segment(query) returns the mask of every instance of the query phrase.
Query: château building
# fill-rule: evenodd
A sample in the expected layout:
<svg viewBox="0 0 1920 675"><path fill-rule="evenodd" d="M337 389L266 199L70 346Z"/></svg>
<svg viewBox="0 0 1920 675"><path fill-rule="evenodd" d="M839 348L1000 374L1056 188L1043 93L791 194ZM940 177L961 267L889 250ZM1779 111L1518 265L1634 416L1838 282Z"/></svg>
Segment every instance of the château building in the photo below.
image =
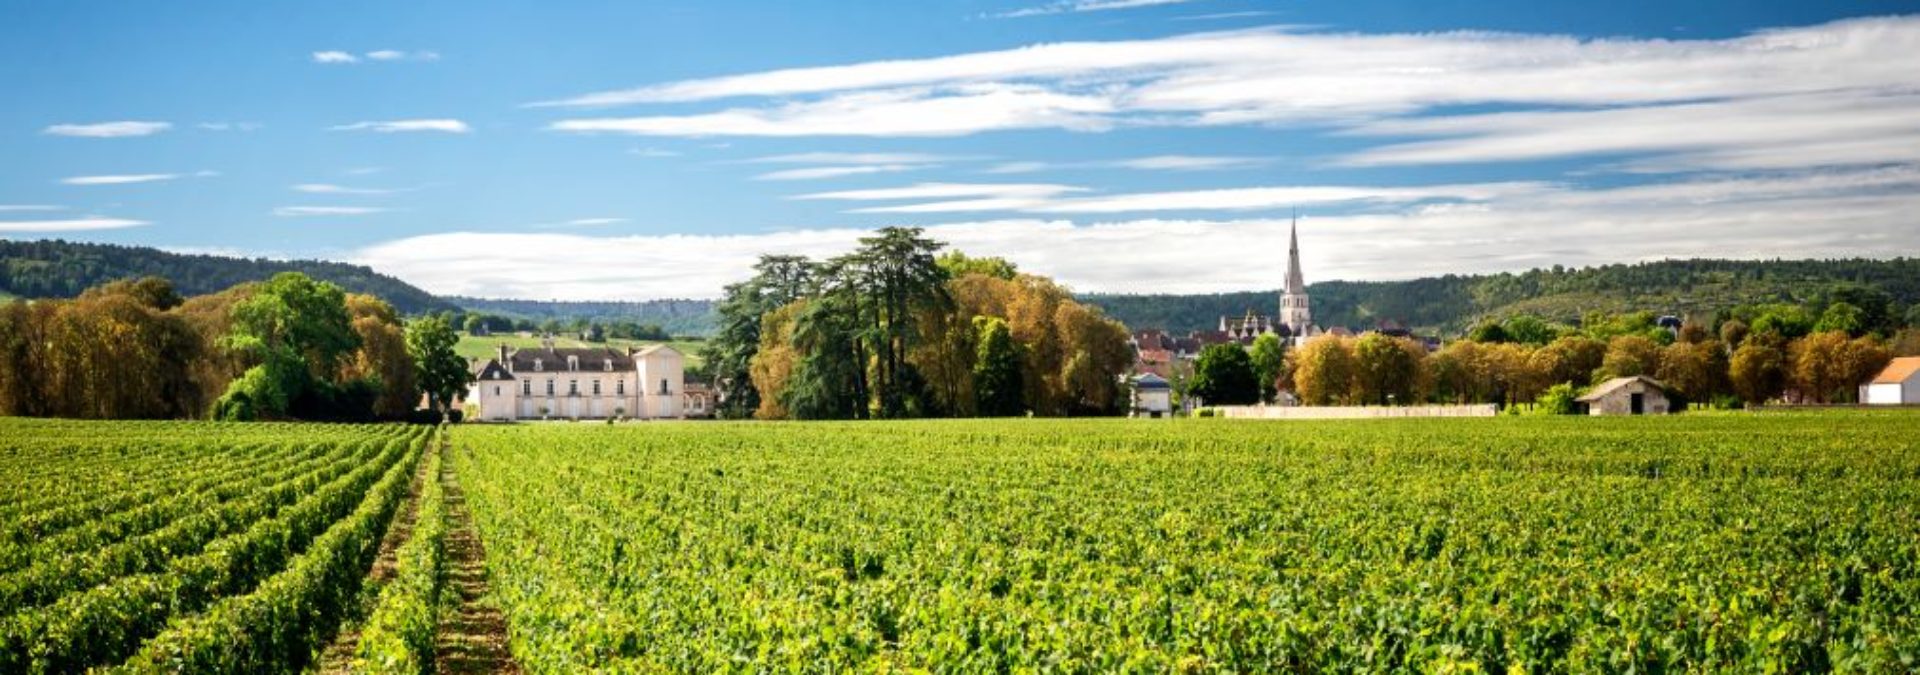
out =
<svg viewBox="0 0 1920 675"><path fill-rule="evenodd" d="M684 377L684 355L667 345L655 345L643 348L556 348L549 339L541 348L513 350L501 344L496 357L477 365L476 376L464 400L476 408L478 420L634 418L647 419L705 416L711 408L704 386L689 392Z"/></svg>

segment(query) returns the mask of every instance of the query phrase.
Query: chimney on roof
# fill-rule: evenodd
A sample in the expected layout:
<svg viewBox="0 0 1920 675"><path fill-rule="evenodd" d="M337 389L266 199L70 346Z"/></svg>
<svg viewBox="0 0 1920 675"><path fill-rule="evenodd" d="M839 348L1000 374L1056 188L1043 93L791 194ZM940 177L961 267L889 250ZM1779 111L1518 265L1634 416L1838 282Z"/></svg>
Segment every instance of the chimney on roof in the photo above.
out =
<svg viewBox="0 0 1920 675"><path fill-rule="evenodd" d="M498 345L497 350L499 362L504 366L507 364L508 358L508 345L503 342Z"/></svg>

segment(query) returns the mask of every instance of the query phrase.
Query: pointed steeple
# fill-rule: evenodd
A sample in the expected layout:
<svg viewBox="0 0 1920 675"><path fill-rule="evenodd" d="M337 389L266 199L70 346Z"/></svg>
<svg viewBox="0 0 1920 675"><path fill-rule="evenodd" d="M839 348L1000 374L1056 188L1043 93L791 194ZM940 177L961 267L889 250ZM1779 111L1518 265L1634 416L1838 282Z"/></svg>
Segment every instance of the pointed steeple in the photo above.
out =
<svg viewBox="0 0 1920 675"><path fill-rule="evenodd" d="M1292 223L1290 238L1289 265L1284 293L1290 295L1304 295L1306 291L1299 255L1299 248L1297 236L1297 212Z"/></svg>

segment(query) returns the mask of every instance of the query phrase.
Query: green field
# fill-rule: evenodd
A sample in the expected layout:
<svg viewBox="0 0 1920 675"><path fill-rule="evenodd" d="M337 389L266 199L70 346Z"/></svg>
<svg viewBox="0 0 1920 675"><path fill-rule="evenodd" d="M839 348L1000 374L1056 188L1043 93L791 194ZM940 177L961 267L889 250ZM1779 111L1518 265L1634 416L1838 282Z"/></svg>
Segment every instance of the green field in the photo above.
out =
<svg viewBox="0 0 1920 675"><path fill-rule="evenodd" d="M1325 672L1915 672L1920 660L1920 416L1910 411L1601 418L1408 419L1331 422L1109 420L465 425L440 433L407 426L0 420L0 673L135 672L490 672L511 664L528 673L776 671Z"/></svg>
<svg viewBox="0 0 1920 675"><path fill-rule="evenodd" d="M462 332L454 350L462 357L483 359L496 357L498 345L505 344L511 349L540 348L543 340L537 337L518 337L515 333L482 337L475 337ZM606 348L623 349L631 347L643 347L660 343L656 341L641 341L618 339L609 339L603 342L590 342L562 337L554 339L554 346L562 348ZM666 343L687 357L686 365L692 367L702 363L698 353L705 342L695 340L674 340Z"/></svg>

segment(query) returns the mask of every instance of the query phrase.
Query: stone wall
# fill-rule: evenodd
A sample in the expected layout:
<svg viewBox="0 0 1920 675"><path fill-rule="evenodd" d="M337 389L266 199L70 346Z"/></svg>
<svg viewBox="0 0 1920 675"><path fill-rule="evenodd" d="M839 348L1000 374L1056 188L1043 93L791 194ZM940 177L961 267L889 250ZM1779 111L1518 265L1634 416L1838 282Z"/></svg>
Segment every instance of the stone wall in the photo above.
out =
<svg viewBox="0 0 1920 675"><path fill-rule="evenodd" d="M1459 405L1379 406L1218 406L1213 408L1217 416L1238 419L1353 419L1419 417L1493 417L1499 413L1493 404Z"/></svg>

